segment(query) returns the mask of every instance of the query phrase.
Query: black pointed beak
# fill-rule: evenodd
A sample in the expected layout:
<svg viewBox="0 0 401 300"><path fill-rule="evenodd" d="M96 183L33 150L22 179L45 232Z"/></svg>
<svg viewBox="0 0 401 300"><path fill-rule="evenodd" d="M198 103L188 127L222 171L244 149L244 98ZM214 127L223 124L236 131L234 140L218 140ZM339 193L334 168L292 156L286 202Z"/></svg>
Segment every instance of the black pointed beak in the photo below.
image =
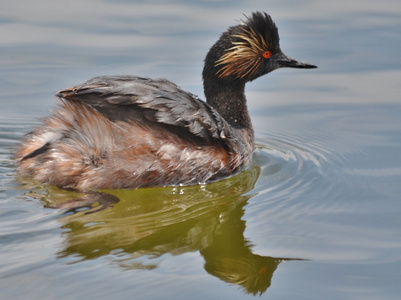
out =
<svg viewBox="0 0 401 300"><path fill-rule="evenodd" d="M277 58L276 59L276 63L277 63L279 67L283 67L298 68L308 69L317 68L317 66L295 60L283 54L282 54Z"/></svg>

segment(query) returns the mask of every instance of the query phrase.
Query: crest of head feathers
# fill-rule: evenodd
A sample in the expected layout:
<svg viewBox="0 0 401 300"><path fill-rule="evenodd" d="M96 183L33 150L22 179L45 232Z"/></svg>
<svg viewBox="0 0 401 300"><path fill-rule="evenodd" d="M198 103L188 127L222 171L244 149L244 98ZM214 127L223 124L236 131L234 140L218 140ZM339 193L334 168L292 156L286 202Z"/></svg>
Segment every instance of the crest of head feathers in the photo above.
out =
<svg viewBox="0 0 401 300"><path fill-rule="evenodd" d="M232 47L226 50L226 52L217 60L215 65L220 67L217 73L219 78L223 78L231 76L238 79L252 79L253 75L258 71L264 59L269 58L272 52L279 49L279 39L278 30L275 24L267 13L255 12L251 17L247 17L243 24L230 28L229 33L232 38Z"/></svg>

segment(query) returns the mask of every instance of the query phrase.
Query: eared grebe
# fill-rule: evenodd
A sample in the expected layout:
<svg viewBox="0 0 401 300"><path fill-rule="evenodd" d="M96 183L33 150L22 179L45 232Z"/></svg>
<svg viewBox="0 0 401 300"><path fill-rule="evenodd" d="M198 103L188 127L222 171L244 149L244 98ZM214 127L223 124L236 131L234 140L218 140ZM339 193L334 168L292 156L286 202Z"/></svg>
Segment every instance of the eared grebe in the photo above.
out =
<svg viewBox="0 0 401 300"><path fill-rule="evenodd" d="M254 134L247 107L244 91L246 83L279 68L285 67L300 68L317 68L312 65L298 62L284 55L280 49L278 29L267 13L255 12L240 25L230 27L211 48L206 57L203 72L204 88L206 103L165 79L152 79L134 76L105 76L93 78L85 83L58 92L59 104L53 115L44 121L44 126L36 129L23 141L16 154L19 174L31 176L38 181L60 187L80 190L134 188L149 186L185 185L205 183L237 173L250 163L254 146Z"/></svg>

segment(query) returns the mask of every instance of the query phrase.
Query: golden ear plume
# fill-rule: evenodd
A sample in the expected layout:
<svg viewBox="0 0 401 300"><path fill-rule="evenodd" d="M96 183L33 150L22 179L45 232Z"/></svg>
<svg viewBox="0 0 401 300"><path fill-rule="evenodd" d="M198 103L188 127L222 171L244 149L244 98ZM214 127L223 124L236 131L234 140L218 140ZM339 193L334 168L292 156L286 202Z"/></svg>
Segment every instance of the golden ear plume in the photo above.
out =
<svg viewBox="0 0 401 300"><path fill-rule="evenodd" d="M248 29L243 29L243 32L232 36L241 39L241 41L232 42L233 47L229 48L216 62L215 66L222 66L218 72L218 78L224 78L229 76L233 76L239 79L242 79L248 76L252 76L257 71L261 64L263 59L262 53L268 49L268 45L266 40L261 34L256 32L252 28Z"/></svg>

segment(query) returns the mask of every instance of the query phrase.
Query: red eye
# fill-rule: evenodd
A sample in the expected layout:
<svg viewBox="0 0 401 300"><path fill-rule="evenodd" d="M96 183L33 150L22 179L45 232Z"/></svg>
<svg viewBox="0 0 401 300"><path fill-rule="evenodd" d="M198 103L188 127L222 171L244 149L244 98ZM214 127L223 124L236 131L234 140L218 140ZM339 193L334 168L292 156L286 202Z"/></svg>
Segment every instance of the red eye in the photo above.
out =
<svg viewBox="0 0 401 300"><path fill-rule="evenodd" d="M270 58L271 56L271 52L270 51L267 51L263 52L263 57L266 58Z"/></svg>

